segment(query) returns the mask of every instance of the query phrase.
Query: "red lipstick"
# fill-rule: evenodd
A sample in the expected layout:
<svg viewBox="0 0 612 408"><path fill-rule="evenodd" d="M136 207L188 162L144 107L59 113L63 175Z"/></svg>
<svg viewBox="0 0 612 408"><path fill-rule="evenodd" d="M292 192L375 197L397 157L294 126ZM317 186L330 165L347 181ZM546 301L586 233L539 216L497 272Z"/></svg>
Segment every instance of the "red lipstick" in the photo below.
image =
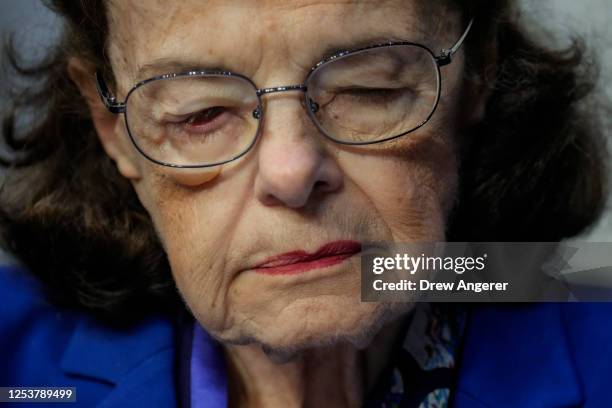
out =
<svg viewBox="0 0 612 408"><path fill-rule="evenodd" d="M289 252L269 258L262 263L253 268L254 272L271 275L289 275L302 273L314 269L327 267L340 263L361 251L361 243L349 240L341 240L328 243L320 247L317 251L310 253L300 250Z"/></svg>

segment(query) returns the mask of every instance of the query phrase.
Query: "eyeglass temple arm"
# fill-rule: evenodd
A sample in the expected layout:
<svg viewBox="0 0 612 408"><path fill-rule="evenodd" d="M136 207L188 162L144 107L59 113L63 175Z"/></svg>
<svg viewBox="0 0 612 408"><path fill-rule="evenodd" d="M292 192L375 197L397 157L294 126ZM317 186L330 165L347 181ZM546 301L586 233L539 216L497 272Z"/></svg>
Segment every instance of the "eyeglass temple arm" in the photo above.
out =
<svg viewBox="0 0 612 408"><path fill-rule="evenodd" d="M440 55L436 58L439 66L444 66L449 64L452 62L452 58L456 52L460 49L464 42L472 27L475 18L471 18L469 22L467 27L462 35L452 47L448 49L442 49Z"/></svg>
<svg viewBox="0 0 612 408"><path fill-rule="evenodd" d="M116 97L111 94L102 76L101 72L97 71L95 74L96 83L96 87L99 95L103 103L110 112L115 114L124 113L125 111L125 104L117 102Z"/></svg>

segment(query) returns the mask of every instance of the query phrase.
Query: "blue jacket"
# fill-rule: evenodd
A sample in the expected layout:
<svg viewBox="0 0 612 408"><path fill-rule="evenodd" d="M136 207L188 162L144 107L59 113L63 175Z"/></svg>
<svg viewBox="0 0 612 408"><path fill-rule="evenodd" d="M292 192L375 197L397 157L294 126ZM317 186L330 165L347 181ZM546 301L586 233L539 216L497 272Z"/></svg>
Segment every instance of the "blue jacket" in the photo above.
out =
<svg viewBox="0 0 612 408"><path fill-rule="evenodd" d="M45 302L37 282L18 268L4 267L0 271L0 386L77 386L77 403L57 404L52 406L89 407L172 407L177 405L177 385L175 379L177 340L175 324L168 320L152 318L128 330L114 330L103 326L82 314L61 310ZM458 408L511 407L612 407L612 303L550 303L543 304L482 305L470 312L459 362L459 375L453 405ZM15 407L25 407L30 405L21 403Z"/></svg>

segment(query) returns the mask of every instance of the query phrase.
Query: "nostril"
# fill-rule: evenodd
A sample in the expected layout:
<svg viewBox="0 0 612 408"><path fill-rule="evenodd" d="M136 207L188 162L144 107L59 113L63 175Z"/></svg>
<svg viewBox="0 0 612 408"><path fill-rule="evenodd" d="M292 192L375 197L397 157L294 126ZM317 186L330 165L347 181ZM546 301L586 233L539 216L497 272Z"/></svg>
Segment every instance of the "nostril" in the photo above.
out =
<svg viewBox="0 0 612 408"><path fill-rule="evenodd" d="M320 180L319 180L315 182L313 186L313 191L317 192L318 191L325 191L328 189L329 185L327 182Z"/></svg>

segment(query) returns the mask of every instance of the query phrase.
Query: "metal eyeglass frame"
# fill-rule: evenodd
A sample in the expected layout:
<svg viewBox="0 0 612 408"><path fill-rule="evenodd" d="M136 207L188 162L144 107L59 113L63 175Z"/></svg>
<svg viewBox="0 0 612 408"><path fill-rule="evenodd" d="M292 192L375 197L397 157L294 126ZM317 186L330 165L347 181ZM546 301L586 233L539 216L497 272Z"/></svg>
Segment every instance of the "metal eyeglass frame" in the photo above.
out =
<svg viewBox="0 0 612 408"><path fill-rule="evenodd" d="M439 103L441 92L441 75L440 68L450 64L454 56L462 46L473 25L474 19L472 18L461 36L452 47L443 49L437 55L429 48L421 44L407 41L380 43L356 49L346 50L337 53L320 61L311 68L303 84L262 88L258 88L251 79L243 75L229 71L205 70L165 74L146 79L135 84L128 93L124 102L118 102L109 90L100 71L97 71L95 75L97 90L104 105L112 114L123 114L130 139L137 150L147 159L159 165L176 168L203 168L221 165L238 159L248 153L258 140L263 116L262 99L263 95L280 92L298 91L303 92L305 105L309 116L319 131L327 138L336 143L347 145L367 145L380 143L401 137L415 131L425 125L432 117ZM435 60L437 71L437 96L432 109L427 118L411 129L403 133L378 140L362 142L354 142L339 140L322 128L315 116L319 106L307 96L308 83L313 74L329 62L365 51L377 48L408 45L418 47L426 51ZM127 115L127 103L131 94L139 88L153 81L172 79L184 77L204 77L210 77L221 76L238 77L252 85L258 98L258 106L253 112L254 118L258 120L258 127L252 142L240 153L228 159L210 164L196 165L180 165L163 162L151 157L142 150L131 133Z"/></svg>

